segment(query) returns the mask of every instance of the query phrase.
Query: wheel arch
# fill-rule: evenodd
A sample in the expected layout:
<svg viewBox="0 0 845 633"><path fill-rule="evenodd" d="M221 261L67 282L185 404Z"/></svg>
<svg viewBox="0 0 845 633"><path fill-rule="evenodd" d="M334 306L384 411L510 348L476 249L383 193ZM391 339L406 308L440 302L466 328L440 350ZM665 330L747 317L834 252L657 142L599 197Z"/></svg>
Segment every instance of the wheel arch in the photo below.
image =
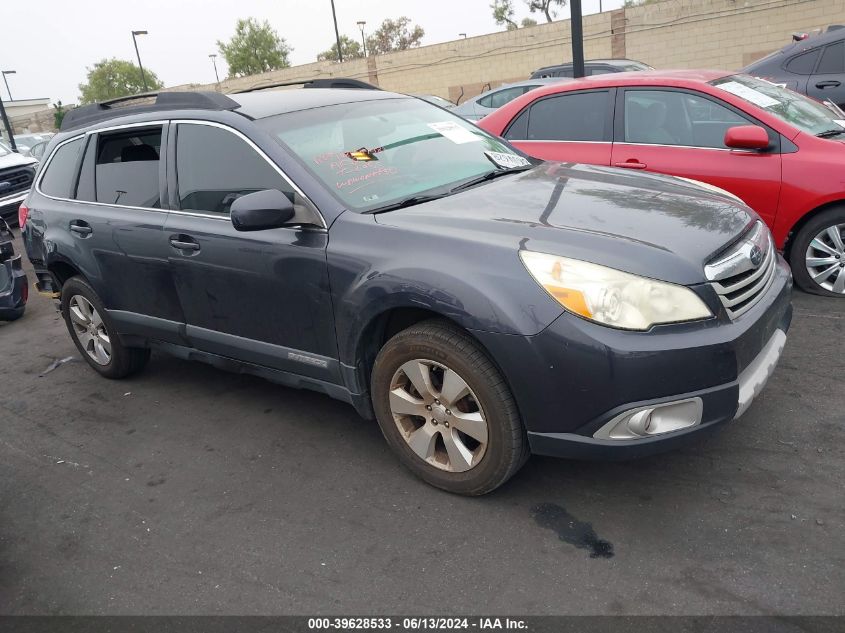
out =
<svg viewBox="0 0 845 633"><path fill-rule="evenodd" d="M400 332L420 322L431 320L439 320L462 332L473 340L481 349L500 374L511 392L512 388L503 369L484 344L468 329L447 316L429 308L423 308L406 306L388 308L373 316L360 331L355 347L355 352L357 361L358 379L365 390L369 391L372 370L378 353L391 338Z"/></svg>
<svg viewBox="0 0 845 633"><path fill-rule="evenodd" d="M791 254L791 249L797 236L803 228L807 224L819 215L837 207L841 207L845 208L845 199L837 199L821 204L803 215L789 228L783 250L784 256L788 261Z"/></svg>

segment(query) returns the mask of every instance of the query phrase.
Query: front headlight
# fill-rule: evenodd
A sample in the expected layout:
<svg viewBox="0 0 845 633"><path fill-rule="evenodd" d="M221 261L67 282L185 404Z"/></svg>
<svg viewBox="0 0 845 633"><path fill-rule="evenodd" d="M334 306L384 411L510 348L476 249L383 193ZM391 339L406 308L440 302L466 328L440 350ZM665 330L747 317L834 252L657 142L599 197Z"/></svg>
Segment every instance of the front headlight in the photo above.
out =
<svg viewBox="0 0 845 633"><path fill-rule="evenodd" d="M627 273L610 268L578 260L542 253L522 250L519 255L531 275L542 287L568 311L593 321L616 328L644 331L656 324L689 321L711 317L712 313L698 296L688 288Z"/></svg>

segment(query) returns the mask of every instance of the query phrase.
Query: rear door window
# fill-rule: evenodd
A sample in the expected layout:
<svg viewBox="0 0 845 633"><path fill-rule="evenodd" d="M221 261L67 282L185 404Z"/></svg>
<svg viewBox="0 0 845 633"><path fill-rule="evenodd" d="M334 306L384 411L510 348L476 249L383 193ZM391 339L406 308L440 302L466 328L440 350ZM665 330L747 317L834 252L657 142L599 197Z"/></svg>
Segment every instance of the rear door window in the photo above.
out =
<svg viewBox="0 0 845 633"><path fill-rule="evenodd" d="M150 208L161 208L159 174L162 127L155 127L100 135L96 152L95 175L95 192L96 202L117 205Z"/></svg>
<svg viewBox="0 0 845 633"><path fill-rule="evenodd" d="M545 98L534 103L528 112L527 123L522 120L522 114L513 124L504 137L514 140L591 141L595 142L608 141L610 132L607 130L609 94L606 90L597 92L574 93Z"/></svg>
<svg viewBox="0 0 845 633"><path fill-rule="evenodd" d="M785 67L787 71L797 74L807 75L812 74L821 49L815 49L794 57L788 61Z"/></svg>
<svg viewBox="0 0 845 633"><path fill-rule="evenodd" d="M488 108L498 108L502 106L525 93L528 90L537 86L520 86L496 91L478 101L479 105Z"/></svg>
<svg viewBox="0 0 845 633"><path fill-rule="evenodd" d="M40 182L39 187L42 192L47 195L60 198L73 198L72 190L76 179L79 154L85 139L81 137L61 145L55 152L49 162Z"/></svg>
<svg viewBox="0 0 845 633"><path fill-rule="evenodd" d="M817 69L815 74L826 74L841 73L845 72L845 40L834 44L828 45L823 52Z"/></svg>

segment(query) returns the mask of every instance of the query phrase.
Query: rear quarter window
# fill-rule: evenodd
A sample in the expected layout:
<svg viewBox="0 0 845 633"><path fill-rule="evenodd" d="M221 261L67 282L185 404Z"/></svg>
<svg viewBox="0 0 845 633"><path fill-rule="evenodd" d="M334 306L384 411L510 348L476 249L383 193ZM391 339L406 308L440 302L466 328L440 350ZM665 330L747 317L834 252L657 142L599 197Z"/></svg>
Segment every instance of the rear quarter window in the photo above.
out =
<svg viewBox="0 0 845 633"><path fill-rule="evenodd" d="M39 184L39 188L45 195L61 198L72 198L77 172L78 159L83 143L84 138L79 138L61 145L55 152L46 167L43 175Z"/></svg>
<svg viewBox="0 0 845 633"><path fill-rule="evenodd" d="M802 74L807 75L812 74L814 68L820 52L820 49L815 49L796 56L792 58L786 63L785 68L788 71L797 74Z"/></svg>

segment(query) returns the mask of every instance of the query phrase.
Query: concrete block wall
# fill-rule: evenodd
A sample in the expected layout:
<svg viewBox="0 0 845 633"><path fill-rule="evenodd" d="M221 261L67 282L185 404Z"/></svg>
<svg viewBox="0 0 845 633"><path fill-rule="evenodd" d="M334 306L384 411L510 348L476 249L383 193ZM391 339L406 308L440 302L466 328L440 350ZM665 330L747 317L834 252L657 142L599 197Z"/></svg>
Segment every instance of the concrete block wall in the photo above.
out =
<svg viewBox="0 0 845 633"><path fill-rule="evenodd" d="M835 23L845 23L845 0L665 0L639 7L584 16L585 58L627 57L645 62L657 68L694 68L737 69L789 43L792 31L810 31ZM405 51L345 62L316 62L248 77L227 79L218 84L173 86L170 90L217 90L228 92L272 83L316 78L347 77L368 81L385 89L399 92L436 94L454 101L461 101L504 83L526 79L534 69L547 65L571 61L571 44L569 19L556 22L431 45ZM33 117L31 127L40 128L50 120L46 115ZM27 128L27 121L16 122L16 129Z"/></svg>

